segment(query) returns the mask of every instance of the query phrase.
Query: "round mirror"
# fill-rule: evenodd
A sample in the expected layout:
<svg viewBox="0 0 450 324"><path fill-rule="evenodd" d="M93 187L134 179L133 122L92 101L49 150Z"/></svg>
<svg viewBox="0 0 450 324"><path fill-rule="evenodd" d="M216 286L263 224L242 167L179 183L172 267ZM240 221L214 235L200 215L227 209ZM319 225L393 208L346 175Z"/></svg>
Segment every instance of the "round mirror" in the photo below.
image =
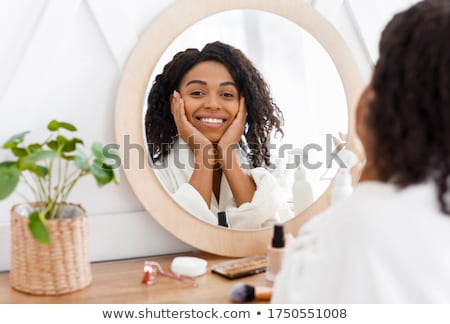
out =
<svg viewBox="0 0 450 324"><path fill-rule="evenodd" d="M346 134L348 129L347 103L343 86L335 65L325 50L316 39L298 25L283 17L272 13L259 10L228 10L205 18L189 27L178 36L162 54L151 76L147 91L149 92L156 76L162 72L164 67L176 54L189 48L202 49L206 44L219 40L240 49L250 60L261 73L268 83L275 102L282 111L284 116L283 137L275 136L271 138L270 151L272 163L268 169L278 181L283 196L292 213L284 213L284 221L307 208L314 201L321 196L330 184L331 176L337 167L336 163L327 163L327 152L335 147L326 147L335 144L329 139L341 133ZM293 204L292 190L297 168L302 168L306 178L302 185L309 192L301 196L303 201ZM156 168L157 176L160 169ZM322 95L325 90L327 95ZM144 112L148 109L144 106Z"/></svg>
<svg viewBox="0 0 450 324"><path fill-rule="evenodd" d="M242 256L264 252L271 236L271 229L248 231L230 230L206 223L191 215L175 203L158 181L147 159L142 156L142 149L130 150L130 146L146 148L143 124L144 104L149 85L175 53L189 47L202 48L207 42L219 40L241 49L262 73L271 88L272 96L285 115L284 138L275 145L271 155L278 160L276 165L289 166L289 149L315 144L324 149L319 152L324 156L329 148L331 135L335 135L339 132L348 133L348 147L352 148L354 140L353 119L353 108L363 84L361 75L347 46L335 29L310 6L301 2L283 4L271 1L214 1L189 0L176 3L157 18L142 36L131 56L124 72L117 97L116 116L117 139L122 151L124 171L135 193L149 213L165 228L174 235L194 247L213 253L230 256ZM315 202L298 215L286 222L286 231L296 234L300 226L310 217L327 207L329 202L329 176L324 175L329 168L322 162L318 168L308 168L308 176L313 188ZM284 168L283 178L277 177L289 196L293 169ZM252 38L243 38L242 27L251 30ZM283 44L286 40L295 45L287 52ZM322 161L322 157L309 156L310 162ZM196 8L195 13L189 8ZM205 31L199 34L196 30Z"/></svg>

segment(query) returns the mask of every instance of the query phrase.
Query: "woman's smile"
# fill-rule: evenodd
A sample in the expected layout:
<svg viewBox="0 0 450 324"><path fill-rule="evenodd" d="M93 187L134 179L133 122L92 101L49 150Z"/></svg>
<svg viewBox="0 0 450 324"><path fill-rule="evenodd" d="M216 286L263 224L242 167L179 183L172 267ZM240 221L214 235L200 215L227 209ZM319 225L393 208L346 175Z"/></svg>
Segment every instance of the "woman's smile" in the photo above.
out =
<svg viewBox="0 0 450 324"><path fill-rule="evenodd" d="M210 114L209 115L205 115L195 116L195 119L199 122L205 127L212 128L219 128L226 124L227 120L226 116Z"/></svg>

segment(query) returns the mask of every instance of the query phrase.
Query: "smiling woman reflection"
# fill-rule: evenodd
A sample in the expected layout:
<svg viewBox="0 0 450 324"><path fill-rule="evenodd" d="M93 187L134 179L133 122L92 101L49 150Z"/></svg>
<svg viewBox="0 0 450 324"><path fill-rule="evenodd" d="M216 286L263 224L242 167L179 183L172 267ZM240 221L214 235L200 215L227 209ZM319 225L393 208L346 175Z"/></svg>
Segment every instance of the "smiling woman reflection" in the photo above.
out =
<svg viewBox="0 0 450 324"><path fill-rule="evenodd" d="M258 71L240 50L218 41L206 45L202 50L192 49L177 53L156 78L148 97L148 107L145 118L146 134L150 153L157 176L176 201L192 214L212 224L218 224L218 213L224 211L227 216L227 222L231 228L254 229L265 227L290 218L292 213L284 199L276 179L264 168L270 165L269 139L272 132L282 133L282 112L273 102L266 83Z"/></svg>

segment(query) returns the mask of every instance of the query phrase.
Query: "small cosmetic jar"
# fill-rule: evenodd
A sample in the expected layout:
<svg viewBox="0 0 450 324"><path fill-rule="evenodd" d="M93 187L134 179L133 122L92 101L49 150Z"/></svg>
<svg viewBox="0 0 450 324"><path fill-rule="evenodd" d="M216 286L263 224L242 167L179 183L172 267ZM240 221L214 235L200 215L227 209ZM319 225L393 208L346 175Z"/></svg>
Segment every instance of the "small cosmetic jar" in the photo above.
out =
<svg viewBox="0 0 450 324"><path fill-rule="evenodd" d="M176 274L185 276L196 277L202 275L206 273L207 261L203 259L194 257L188 257L183 256L179 257L175 257L172 261L171 266L171 271Z"/></svg>

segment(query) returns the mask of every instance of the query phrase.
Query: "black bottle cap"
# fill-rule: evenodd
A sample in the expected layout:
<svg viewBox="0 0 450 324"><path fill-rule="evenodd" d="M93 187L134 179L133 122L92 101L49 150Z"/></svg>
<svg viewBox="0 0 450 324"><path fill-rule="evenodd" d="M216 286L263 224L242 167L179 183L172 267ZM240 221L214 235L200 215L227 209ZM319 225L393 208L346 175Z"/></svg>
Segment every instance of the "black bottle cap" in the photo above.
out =
<svg viewBox="0 0 450 324"><path fill-rule="evenodd" d="M281 248L285 247L285 241L284 232L284 228L282 224L275 224L274 227L274 234L272 240L272 247L275 248Z"/></svg>
<svg viewBox="0 0 450 324"><path fill-rule="evenodd" d="M225 212L223 211L219 212L218 213L218 225L221 226L226 227L228 228L229 226L227 221L227 217Z"/></svg>

